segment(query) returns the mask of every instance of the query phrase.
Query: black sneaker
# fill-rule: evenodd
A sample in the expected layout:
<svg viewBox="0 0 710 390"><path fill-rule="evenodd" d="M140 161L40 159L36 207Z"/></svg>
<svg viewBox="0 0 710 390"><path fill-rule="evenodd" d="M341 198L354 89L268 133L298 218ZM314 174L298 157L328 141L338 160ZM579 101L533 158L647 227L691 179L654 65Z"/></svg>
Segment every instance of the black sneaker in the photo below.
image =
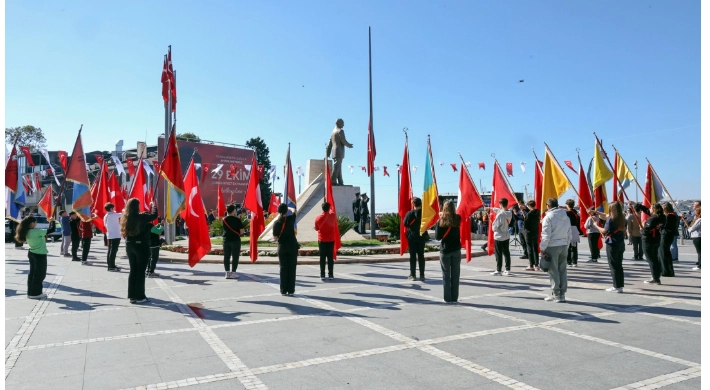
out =
<svg viewBox="0 0 710 390"><path fill-rule="evenodd" d="M325 280L325 275L321 275L320 278L321 280Z"/></svg>
<svg viewBox="0 0 710 390"><path fill-rule="evenodd" d="M526 259L530 258L526 255L522 255L524 256L521 256L518 258L522 259Z"/></svg>
<svg viewBox="0 0 710 390"><path fill-rule="evenodd" d="M329 280L334 280L334 276L333 275L329 275Z"/></svg>
<svg viewBox="0 0 710 390"><path fill-rule="evenodd" d="M423 282L425 282L426 279L425 279L424 275L421 275L420 277L420 281Z"/></svg>
<svg viewBox="0 0 710 390"><path fill-rule="evenodd" d="M147 298L142 298L144 299L136 300L131 301L131 303L136 304L148 303L151 301Z"/></svg>
<svg viewBox="0 0 710 390"><path fill-rule="evenodd" d="M121 269L119 267L115 267L113 268L108 268L107 271L112 272L120 272Z"/></svg>

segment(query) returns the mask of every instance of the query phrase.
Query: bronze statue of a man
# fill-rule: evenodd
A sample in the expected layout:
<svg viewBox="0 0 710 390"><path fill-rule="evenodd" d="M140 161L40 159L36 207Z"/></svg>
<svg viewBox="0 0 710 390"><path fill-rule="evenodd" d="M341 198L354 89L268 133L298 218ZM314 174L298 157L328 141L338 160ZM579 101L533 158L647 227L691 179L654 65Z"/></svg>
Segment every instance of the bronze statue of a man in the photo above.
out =
<svg viewBox="0 0 710 390"><path fill-rule="evenodd" d="M344 126L344 121L340 118L336 120L336 124L331 134L330 140L327 147L326 154L330 155L332 150L332 157L334 161L334 165L331 180L333 185L343 185L342 172L342 163L344 156L344 147L352 148L354 146L347 141L343 128Z"/></svg>

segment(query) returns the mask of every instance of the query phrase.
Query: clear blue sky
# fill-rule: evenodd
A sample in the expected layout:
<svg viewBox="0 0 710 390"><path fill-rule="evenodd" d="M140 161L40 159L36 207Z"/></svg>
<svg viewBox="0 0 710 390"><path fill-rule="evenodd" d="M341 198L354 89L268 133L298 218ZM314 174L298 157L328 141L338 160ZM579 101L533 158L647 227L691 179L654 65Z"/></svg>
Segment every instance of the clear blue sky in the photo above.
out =
<svg viewBox="0 0 710 390"><path fill-rule="evenodd" d="M700 197L700 1L661 2L655 1L369 1L347 2L315 1L185 1L67 2L10 0L6 5L6 128L28 124L43 128L50 149L70 150L80 123L84 123L84 150L110 150L119 138L129 147L148 136L152 145L165 126L160 80L163 56L172 43L174 66L178 73L178 130L194 132L204 139L243 144L249 137L262 136L270 147L272 163L283 166L287 144L290 140L294 167L311 158L321 158L336 117L344 118L347 137L356 147L346 151L345 165L365 166L368 113L367 27L372 26L374 125L378 149L377 166L386 165L392 173L401 161L404 142L402 127L409 127L411 164L421 167L413 178L415 194L422 192L427 133L431 135L439 192L457 192L458 173L453 173L449 163L459 163L458 151L473 164L472 177L490 191L493 152L501 163L513 162L516 175L509 179L516 191L533 184L531 145L542 159L546 141L560 160L575 160L578 147L585 165L591 158L595 130L610 152L613 142L629 164L638 159L642 185L648 156L675 199ZM396 210L396 176L384 177L377 175L377 212ZM369 192L369 179L358 169L352 176L346 169L344 180ZM488 170L479 171L474 164L485 160ZM529 165L526 175L519 170L521 160Z"/></svg>

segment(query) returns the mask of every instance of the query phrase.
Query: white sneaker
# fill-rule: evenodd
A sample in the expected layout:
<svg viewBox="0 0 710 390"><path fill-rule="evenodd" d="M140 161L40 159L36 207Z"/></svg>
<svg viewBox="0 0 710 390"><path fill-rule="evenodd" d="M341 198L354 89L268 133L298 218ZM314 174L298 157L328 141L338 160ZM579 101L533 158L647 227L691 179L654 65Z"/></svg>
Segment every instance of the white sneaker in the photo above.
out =
<svg viewBox="0 0 710 390"><path fill-rule="evenodd" d="M227 272L229 271L225 272L225 279L230 279L231 277L231 272Z"/></svg>
<svg viewBox="0 0 710 390"><path fill-rule="evenodd" d="M606 291L611 292L619 293L623 293L623 288L618 288L613 287L606 289Z"/></svg>
<svg viewBox="0 0 710 390"><path fill-rule="evenodd" d="M495 271L491 273L491 275L498 276L502 275L501 274L501 272L499 271Z"/></svg>
<svg viewBox="0 0 710 390"><path fill-rule="evenodd" d="M699 271L702 269L698 267L693 267L692 270L695 271Z"/></svg>
<svg viewBox="0 0 710 390"><path fill-rule="evenodd" d="M510 271L506 270L504 271L503 271L502 275L505 276L511 276L513 275Z"/></svg>
<svg viewBox="0 0 710 390"><path fill-rule="evenodd" d="M29 299L38 299L36 300L42 299L47 297L46 294L42 293L42 294L34 296L28 296Z"/></svg>
<svg viewBox="0 0 710 390"><path fill-rule="evenodd" d="M558 299L558 297L553 295L550 295L546 297L543 299L546 301L554 301Z"/></svg>

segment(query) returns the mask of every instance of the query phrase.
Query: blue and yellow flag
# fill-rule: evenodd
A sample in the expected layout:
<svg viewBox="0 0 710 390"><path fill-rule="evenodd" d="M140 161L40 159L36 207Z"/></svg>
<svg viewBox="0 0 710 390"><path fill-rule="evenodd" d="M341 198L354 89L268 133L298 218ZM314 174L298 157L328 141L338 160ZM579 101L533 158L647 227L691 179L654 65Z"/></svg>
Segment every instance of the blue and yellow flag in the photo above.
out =
<svg viewBox="0 0 710 390"><path fill-rule="evenodd" d="M73 186L72 197L72 208L79 216L83 221L87 221L91 219L91 208L93 201L90 190L90 183L88 178L87 169L81 138L81 129L78 134L68 167L65 180L71 182Z"/></svg>
<svg viewBox="0 0 710 390"><path fill-rule="evenodd" d="M599 143L595 142L594 158L594 162L592 174L592 188L595 189L614 177L613 172L609 169L604 161L600 147Z"/></svg>
<svg viewBox="0 0 710 390"><path fill-rule="evenodd" d="M428 136L427 145L428 143L425 168L424 181L424 191L422 197L422 215L420 229L420 233L423 233L437 222L439 218L440 206L439 208L438 192L431 148L430 139Z"/></svg>

